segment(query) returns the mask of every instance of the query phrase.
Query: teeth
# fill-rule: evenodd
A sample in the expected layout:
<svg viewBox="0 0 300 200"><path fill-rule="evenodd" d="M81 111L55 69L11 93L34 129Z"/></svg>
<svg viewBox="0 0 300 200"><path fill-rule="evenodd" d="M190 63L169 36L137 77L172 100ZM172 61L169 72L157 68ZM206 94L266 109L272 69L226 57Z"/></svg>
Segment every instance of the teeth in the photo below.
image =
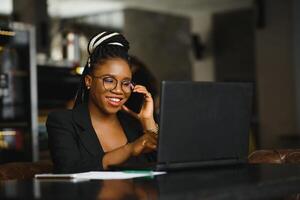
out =
<svg viewBox="0 0 300 200"><path fill-rule="evenodd" d="M109 98L109 100L116 102L120 102L122 100L118 98Z"/></svg>

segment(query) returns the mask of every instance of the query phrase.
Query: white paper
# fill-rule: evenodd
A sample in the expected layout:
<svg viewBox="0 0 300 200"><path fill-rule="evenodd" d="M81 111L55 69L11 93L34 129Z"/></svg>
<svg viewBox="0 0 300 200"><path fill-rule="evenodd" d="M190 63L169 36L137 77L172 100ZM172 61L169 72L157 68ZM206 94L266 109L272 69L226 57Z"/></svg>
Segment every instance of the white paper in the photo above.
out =
<svg viewBox="0 0 300 200"><path fill-rule="evenodd" d="M166 172L162 172L144 171L130 171L126 172L114 171L92 171L90 172L79 173L71 174L37 174L36 173L35 178L44 179L86 179L90 180L95 179L100 179L104 180L109 179L128 179L140 177L150 177L158 175L166 174Z"/></svg>

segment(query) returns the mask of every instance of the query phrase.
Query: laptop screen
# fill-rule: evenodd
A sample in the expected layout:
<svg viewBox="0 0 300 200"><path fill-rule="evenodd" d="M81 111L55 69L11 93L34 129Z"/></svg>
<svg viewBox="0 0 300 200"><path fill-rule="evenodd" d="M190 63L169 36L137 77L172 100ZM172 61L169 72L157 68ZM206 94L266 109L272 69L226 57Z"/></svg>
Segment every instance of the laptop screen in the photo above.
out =
<svg viewBox="0 0 300 200"><path fill-rule="evenodd" d="M161 87L160 118L160 125L158 155L158 163L178 163L191 162L214 161L230 159L245 159L248 154L249 130L251 113L252 93L252 83L232 83L210 82L174 81L163 81Z"/></svg>

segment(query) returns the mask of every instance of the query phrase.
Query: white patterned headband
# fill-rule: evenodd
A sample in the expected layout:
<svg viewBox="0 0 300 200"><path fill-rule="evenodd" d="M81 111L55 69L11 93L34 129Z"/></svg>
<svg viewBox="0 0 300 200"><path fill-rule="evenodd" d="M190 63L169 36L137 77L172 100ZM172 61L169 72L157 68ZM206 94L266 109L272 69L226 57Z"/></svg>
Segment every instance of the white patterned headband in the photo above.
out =
<svg viewBox="0 0 300 200"><path fill-rule="evenodd" d="M92 39L89 43L88 46L88 52L90 56L96 48L98 46L106 40L114 36L119 35L121 34L116 32L115 33L111 33L105 36L102 35L104 35L107 33L105 32L103 32L97 35L93 38ZM107 44L108 45L115 45L124 47L124 45L118 42L112 42ZM91 64L90 66L90 57L89 55L88 62L88 67L90 68ZM100 37L102 36L103 36L104 37Z"/></svg>
<svg viewBox="0 0 300 200"><path fill-rule="evenodd" d="M91 55L97 46L98 46L106 40L114 36L119 35L121 34L116 32L115 33L111 33L105 36L104 36L103 35L107 32L103 32L99 34L94 37L90 42L88 46L88 51L89 55ZM124 45L118 42L113 42L106 44L109 45L116 45L121 46L123 47ZM104 37L100 37L102 36L103 36Z"/></svg>

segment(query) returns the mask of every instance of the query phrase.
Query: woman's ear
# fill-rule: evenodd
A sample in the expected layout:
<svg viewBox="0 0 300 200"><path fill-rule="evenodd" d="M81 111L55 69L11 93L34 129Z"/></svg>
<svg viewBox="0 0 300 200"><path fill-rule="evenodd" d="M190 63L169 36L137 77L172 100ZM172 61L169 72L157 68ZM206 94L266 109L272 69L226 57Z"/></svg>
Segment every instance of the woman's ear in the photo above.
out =
<svg viewBox="0 0 300 200"><path fill-rule="evenodd" d="M90 75L86 75L85 78L85 84L88 90L89 88L90 90L90 88L92 84L92 77Z"/></svg>

